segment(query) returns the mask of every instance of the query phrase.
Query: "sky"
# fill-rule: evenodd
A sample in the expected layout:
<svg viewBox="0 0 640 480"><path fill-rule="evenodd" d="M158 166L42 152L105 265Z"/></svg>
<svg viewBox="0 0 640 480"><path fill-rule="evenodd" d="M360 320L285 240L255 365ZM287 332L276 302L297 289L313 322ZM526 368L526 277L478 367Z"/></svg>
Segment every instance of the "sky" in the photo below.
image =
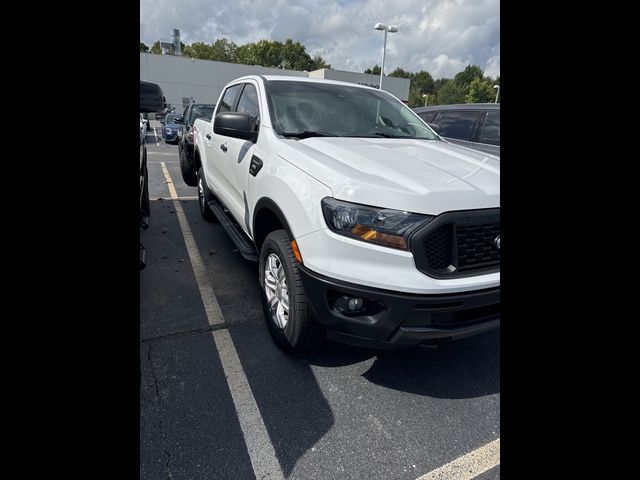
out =
<svg viewBox="0 0 640 480"><path fill-rule="evenodd" d="M500 29L499 0L140 0L140 41L150 46L159 39L170 41L172 29L179 28L182 42L188 44L198 41L211 43L220 38L227 38L238 45L263 39L283 41L288 38L300 42L311 56L319 55L335 69L361 72L381 62L384 32L372 29L375 23L381 22L387 25L397 25L399 32L388 34L385 64L385 73L389 73L398 67L415 72L426 69L434 78L450 78L469 64L479 65L488 76L497 77L500 73Z"/></svg>

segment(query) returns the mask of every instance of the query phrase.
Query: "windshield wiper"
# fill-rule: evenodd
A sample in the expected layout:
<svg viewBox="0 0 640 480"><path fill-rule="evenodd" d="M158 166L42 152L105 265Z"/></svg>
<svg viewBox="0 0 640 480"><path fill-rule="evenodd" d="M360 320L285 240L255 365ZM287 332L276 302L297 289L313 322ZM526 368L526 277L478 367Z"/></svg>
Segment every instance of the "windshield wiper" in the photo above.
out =
<svg viewBox="0 0 640 480"><path fill-rule="evenodd" d="M388 133L380 132L376 132L372 135L380 136L386 138L416 138L409 135L396 135Z"/></svg>
<svg viewBox="0 0 640 480"><path fill-rule="evenodd" d="M280 134L287 138L295 137L293 138L303 139L313 137L332 137L339 136L331 133L314 131L305 130L300 132L284 132Z"/></svg>

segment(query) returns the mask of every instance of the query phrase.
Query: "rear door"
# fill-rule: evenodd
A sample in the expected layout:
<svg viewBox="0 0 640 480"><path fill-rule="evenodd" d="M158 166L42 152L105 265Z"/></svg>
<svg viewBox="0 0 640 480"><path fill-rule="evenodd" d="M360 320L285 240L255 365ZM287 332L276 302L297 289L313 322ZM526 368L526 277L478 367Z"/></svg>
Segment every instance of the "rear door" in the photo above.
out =
<svg viewBox="0 0 640 480"><path fill-rule="evenodd" d="M436 123L439 128L439 135L452 142L469 148L473 148L473 136L479 122L481 112L473 110L442 110L432 123Z"/></svg>
<svg viewBox="0 0 640 480"><path fill-rule="evenodd" d="M473 148L498 156L500 156L500 110L490 110L483 116L478 133L473 144Z"/></svg>
<svg viewBox="0 0 640 480"><path fill-rule="evenodd" d="M435 110L431 110L433 111L426 111L418 113L419 116L427 123L433 123L433 120L439 111Z"/></svg>

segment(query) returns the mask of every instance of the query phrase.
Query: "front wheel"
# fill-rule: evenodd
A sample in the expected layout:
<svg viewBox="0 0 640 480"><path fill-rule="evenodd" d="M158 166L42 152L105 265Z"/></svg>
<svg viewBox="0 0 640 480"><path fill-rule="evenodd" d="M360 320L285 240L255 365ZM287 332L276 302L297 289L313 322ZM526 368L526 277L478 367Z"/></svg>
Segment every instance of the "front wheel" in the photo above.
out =
<svg viewBox="0 0 640 480"><path fill-rule="evenodd" d="M302 284L299 265L295 257L289 237L284 230L277 230L269 234L265 240L260 252L260 266L259 270L263 308L270 332L279 347L286 351L297 353L309 352L316 349L325 341L325 328L312 319L308 300Z"/></svg>

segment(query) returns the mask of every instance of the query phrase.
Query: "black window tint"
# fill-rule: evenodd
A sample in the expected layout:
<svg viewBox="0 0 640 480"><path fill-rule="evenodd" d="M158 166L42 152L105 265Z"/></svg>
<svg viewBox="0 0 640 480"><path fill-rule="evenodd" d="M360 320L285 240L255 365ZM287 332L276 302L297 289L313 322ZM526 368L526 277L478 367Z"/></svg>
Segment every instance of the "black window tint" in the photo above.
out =
<svg viewBox="0 0 640 480"><path fill-rule="evenodd" d="M426 112L417 113L425 122L430 123L433 119L437 112L438 111L428 111Z"/></svg>
<svg viewBox="0 0 640 480"><path fill-rule="evenodd" d="M257 92L255 86L251 84L246 84L238 103L236 111L247 113L251 116L253 128L257 127L260 114L259 109Z"/></svg>
<svg viewBox="0 0 640 480"><path fill-rule="evenodd" d="M448 137L463 140L469 140L473 129L474 123L478 115L478 112L470 111L442 111L437 121L440 130L439 134L444 137Z"/></svg>
<svg viewBox="0 0 640 480"><path fill-rule="evenodd" d="M236 97L239 91L242 87L242 83L228 88L225 93L221 101L216 114L223 112L231 111Z"/></svg>
<svg viewBox="0 0 640 480"><path fill-rule="evenodd" d="M488 113L483 127L478 142L488 144L500 146L500 111L495 112L490 112Z"/></svg>

